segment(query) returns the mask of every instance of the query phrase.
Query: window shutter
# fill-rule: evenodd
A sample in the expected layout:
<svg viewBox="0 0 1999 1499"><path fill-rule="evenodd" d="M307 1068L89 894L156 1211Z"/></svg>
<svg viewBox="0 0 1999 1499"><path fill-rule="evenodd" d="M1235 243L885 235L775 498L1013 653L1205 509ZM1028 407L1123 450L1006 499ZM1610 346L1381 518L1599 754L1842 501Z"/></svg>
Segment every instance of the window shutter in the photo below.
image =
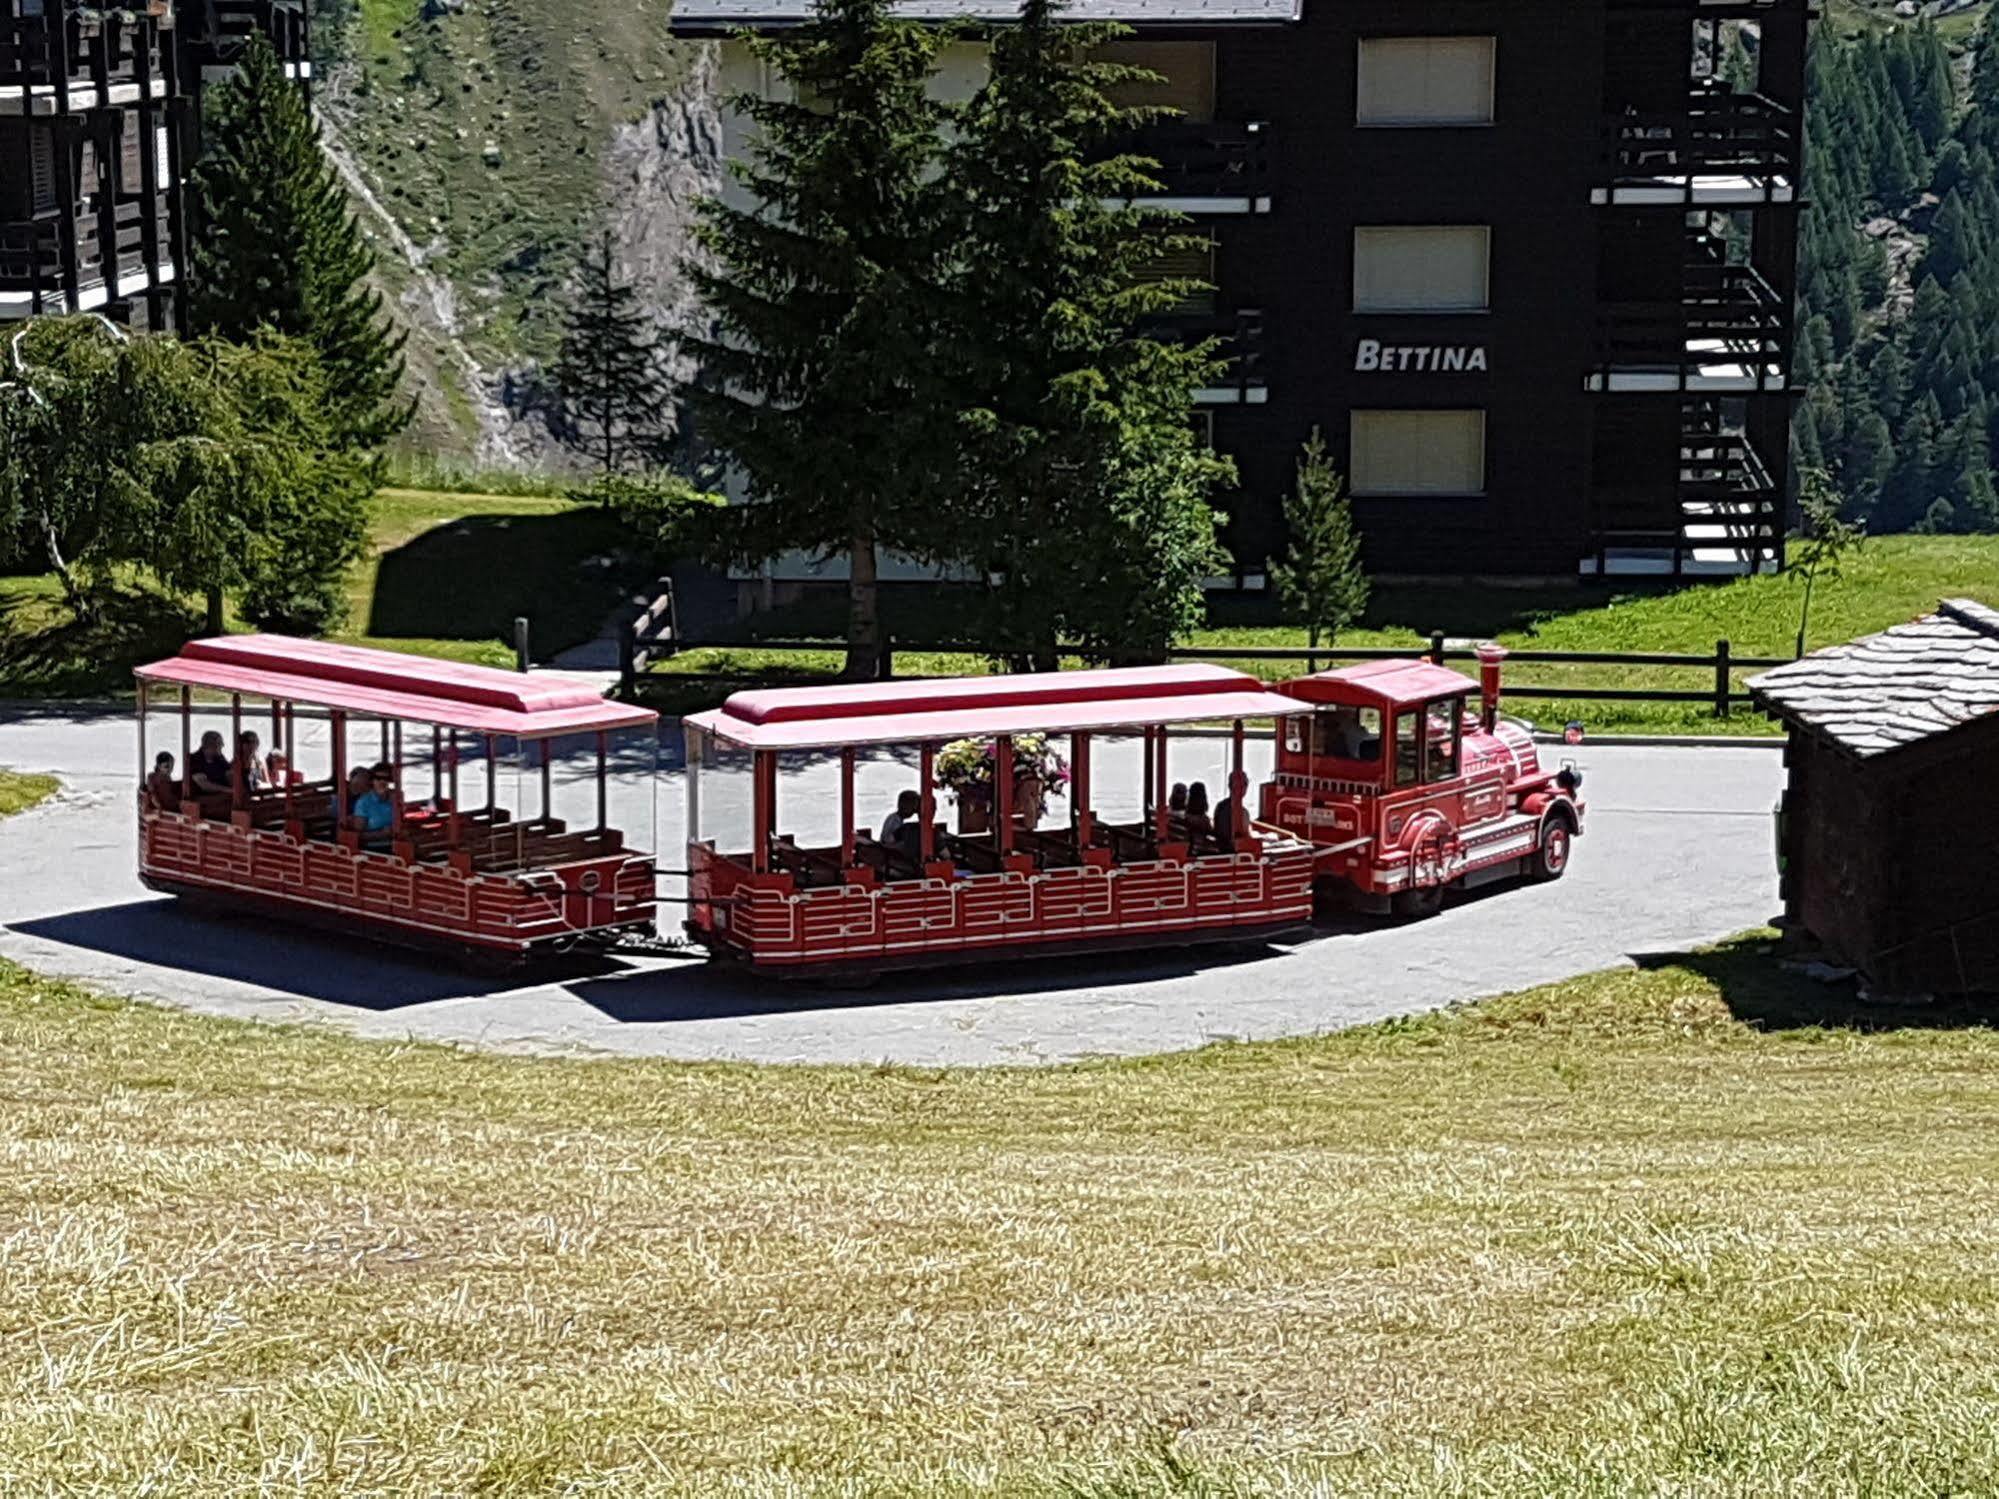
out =
<svg viewBox="0 0 1999 1499"><path fill-rule="evenodd" d="M45 130L32 131L30 140L32 212L38 214L53 211L57 206L54 153L51 133Z"/></svg>
<svg viewBox="0 0 1999 1499"><path fill-rule="evenodd" d="M1212 42L1154 41L1122 40L1100 46L1095 55L1098 61L1136 67L1160 76L1157 82L1131 82L1115 86L1108 92L1115 103L1125 107L1165 107L1187 121L1204 122L1213 120L1215 96L1215 50Z"/></svg>
<svg viewBox="0 0 1999 1499"><path fill-rule="evenodd" d="M1387 37L1361 39L1358 52L1357 122L1362 125L1389 126L1477 125L1491 123L1494 117L1494 37Z"/></svg>
<svg viewBox="0 0 1999 1499"><path fill-rule="evenodd" d="M1194 280L1203 283L1205 288L1182 298L1173 310L1188 315L1208 315L1213 313L1216 305L1213 287L1215 276L1214 249L1212 240L1192 247L1160 251L1149 257L1136 273L1135 279L1141 283L1175 280Z"/></svg>
<svg viewBox="0 0 1999 1499"><path fill-rule="evenodd" d="M1353 492L1358 495L1439 495L1472 496L1483 493L1485 481L1485 418L1482 410L1364 410L1352 412L1350 423L1350 466Z"/></svg>
<svg viewBox="0 0 1999 1499"><path fill-rule="evenodd" d="M127 197L138 195L142 190L142 137L136 112L127 111L122 114L122 125L118 163L118 195Z"/></svg>
<svg viewBox="0 0 1999 1499"><path fill-rule="evenodd" d="M1445 311L1485 311L1489 305L1489 227L1480 225L1450 226L1364 226L1354 229L1354 309L1358 312Z"/></svg>

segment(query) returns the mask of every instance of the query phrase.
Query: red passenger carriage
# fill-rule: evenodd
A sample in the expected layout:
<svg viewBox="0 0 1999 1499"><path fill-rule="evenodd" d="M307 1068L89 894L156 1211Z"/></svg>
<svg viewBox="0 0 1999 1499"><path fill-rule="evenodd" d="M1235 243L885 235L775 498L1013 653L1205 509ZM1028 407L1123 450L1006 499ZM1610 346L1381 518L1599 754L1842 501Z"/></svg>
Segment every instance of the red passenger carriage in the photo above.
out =
<svg viewBox="0 0 1999 1499"><path fill-rule="evenodd" d="M1266 939L1306 928L1312 914L1313 849L1303 840L1240 815L1247 802L1243 755L1244 720L1270 719L1297 706L1241 672L1192 665L745 692L687 721L692 935L711 950L769 972L860 970L947 963L967 958ZM1167 750L1171 725L1220 722L1229 725L1233 821L1217 816L1213 831L1193 825L1167 804ZM913 748L919 809L913 847L877 842L855 820L856 753L883 747ZM780 831L780 756L834 751L839 757L839 839L804 847ZM937 753L944 742L966 736L989 740L995 763L990 827L949 829L938 819ZM1065 825L1046 827L1014 805L1013 742L1027 734L1066 735L1073 772ZM752 783L746 835L725 844L701 837L702 767L729 745L747 752ZM1098 818L1092 786L1094 753L1107 736L1136 736L1143 753L1139 817L1119 824Z"/></svg>
<svg viewBox="0 0 1999 1499"><path fill-rule="evenodd" d="M393 941L507 963L654 930L654 865L612 821L609 804L614 736L637 736L648 775L657 728L651 711L607 701L589 686L549 674L521 674L308 640L252 635L193 641L175 658L138 669L141 776L149 770L146 735L148 706L178 709L178 778L140 792L139 873L148 887ZM393 767L392 816L380 831L355 826L349 768L379 759ZM218 723L225 712L232 760L227 790L203 794L192 778L197 715ZM594 794L594 815L579 826L555 814L555 772L565 751L575 751L584 768L562 790ZM286 768L263 789L237 749L246 728L266 726ZM402 779L428 763L430 796L419 804L406 796ZM539 810L531 815L507 801L534 799L537 781ZM312 779L300 763L324 743ZM474 766L474 785L461 788L461 765Z"/></svg>

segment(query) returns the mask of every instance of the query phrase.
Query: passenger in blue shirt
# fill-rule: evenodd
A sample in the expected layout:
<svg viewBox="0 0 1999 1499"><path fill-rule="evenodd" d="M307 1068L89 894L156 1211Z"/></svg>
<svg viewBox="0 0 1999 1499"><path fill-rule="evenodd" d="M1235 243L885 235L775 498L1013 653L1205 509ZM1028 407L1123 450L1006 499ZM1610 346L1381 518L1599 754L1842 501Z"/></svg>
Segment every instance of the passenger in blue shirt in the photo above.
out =
<svg viewBox="0 0 1999 1499"><path fill-rule="evenodd" d="M385 762L374 766L370 773L370 789L355 800L352 806L352 816L366 835L388 834L393 825L395 812L393 767Z"/></svg>

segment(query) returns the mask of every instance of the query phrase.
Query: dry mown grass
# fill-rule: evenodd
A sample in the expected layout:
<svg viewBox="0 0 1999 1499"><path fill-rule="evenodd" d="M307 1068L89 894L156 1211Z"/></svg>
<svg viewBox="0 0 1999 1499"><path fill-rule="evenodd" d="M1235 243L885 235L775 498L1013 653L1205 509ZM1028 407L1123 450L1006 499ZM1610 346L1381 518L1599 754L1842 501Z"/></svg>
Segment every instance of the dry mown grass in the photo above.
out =
<svg viewBox="0 0 1999 1499"><path fill-rule="evenodd" d="M1797 996L1753 942L1676 966L1583 979L1466 1011L1310 1041L1042 1071L787 1069L508 1058L221 1022L107 999L0 970L0 1492L175 1491L878 1493L1982 1492L1998 1486L1999 1039L1975 1027L1859 1033L1751 1027Z"/></svg>

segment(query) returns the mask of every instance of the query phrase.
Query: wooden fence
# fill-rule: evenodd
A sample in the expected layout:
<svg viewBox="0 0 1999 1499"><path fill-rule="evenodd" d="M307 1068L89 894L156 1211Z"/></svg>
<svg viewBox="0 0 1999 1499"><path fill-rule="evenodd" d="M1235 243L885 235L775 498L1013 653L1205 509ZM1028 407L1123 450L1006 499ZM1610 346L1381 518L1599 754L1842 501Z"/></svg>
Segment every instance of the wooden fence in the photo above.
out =
<svg viewBox="0 0 1999 1499"><path fill-rule="evenodd" d="M1752 706L1748 693L1734 689L1732 673L1788 665L1790 657L1737 656L1728 639L1718 639L1711 654L1552 651L1508 648L1506 698L1595 702L1683 703L1710 705L1715 718L1727 718L1737 709ZM1435 633L1426 647L1333 647L1310 651L1303 647L1191 647L1168 650L1166 660L1225 662L1291 661L1314 668L1365 661L1408 659L1419 653L1436 663L1476 662L1476 644L1449 645L1443 633ZM1516 681L1510 668L1523 664L1664 667L1698 673L1703 685L1696 688L1606 687L1553 686ZM845 645L836 641L730 639L726 640L682 640L681 649L751 650L767 653L844 653ZM894 655L897 648L931 653L989 655L987 648L974 644L905 642L883 647L878 678L894 678Z"/></svg>

